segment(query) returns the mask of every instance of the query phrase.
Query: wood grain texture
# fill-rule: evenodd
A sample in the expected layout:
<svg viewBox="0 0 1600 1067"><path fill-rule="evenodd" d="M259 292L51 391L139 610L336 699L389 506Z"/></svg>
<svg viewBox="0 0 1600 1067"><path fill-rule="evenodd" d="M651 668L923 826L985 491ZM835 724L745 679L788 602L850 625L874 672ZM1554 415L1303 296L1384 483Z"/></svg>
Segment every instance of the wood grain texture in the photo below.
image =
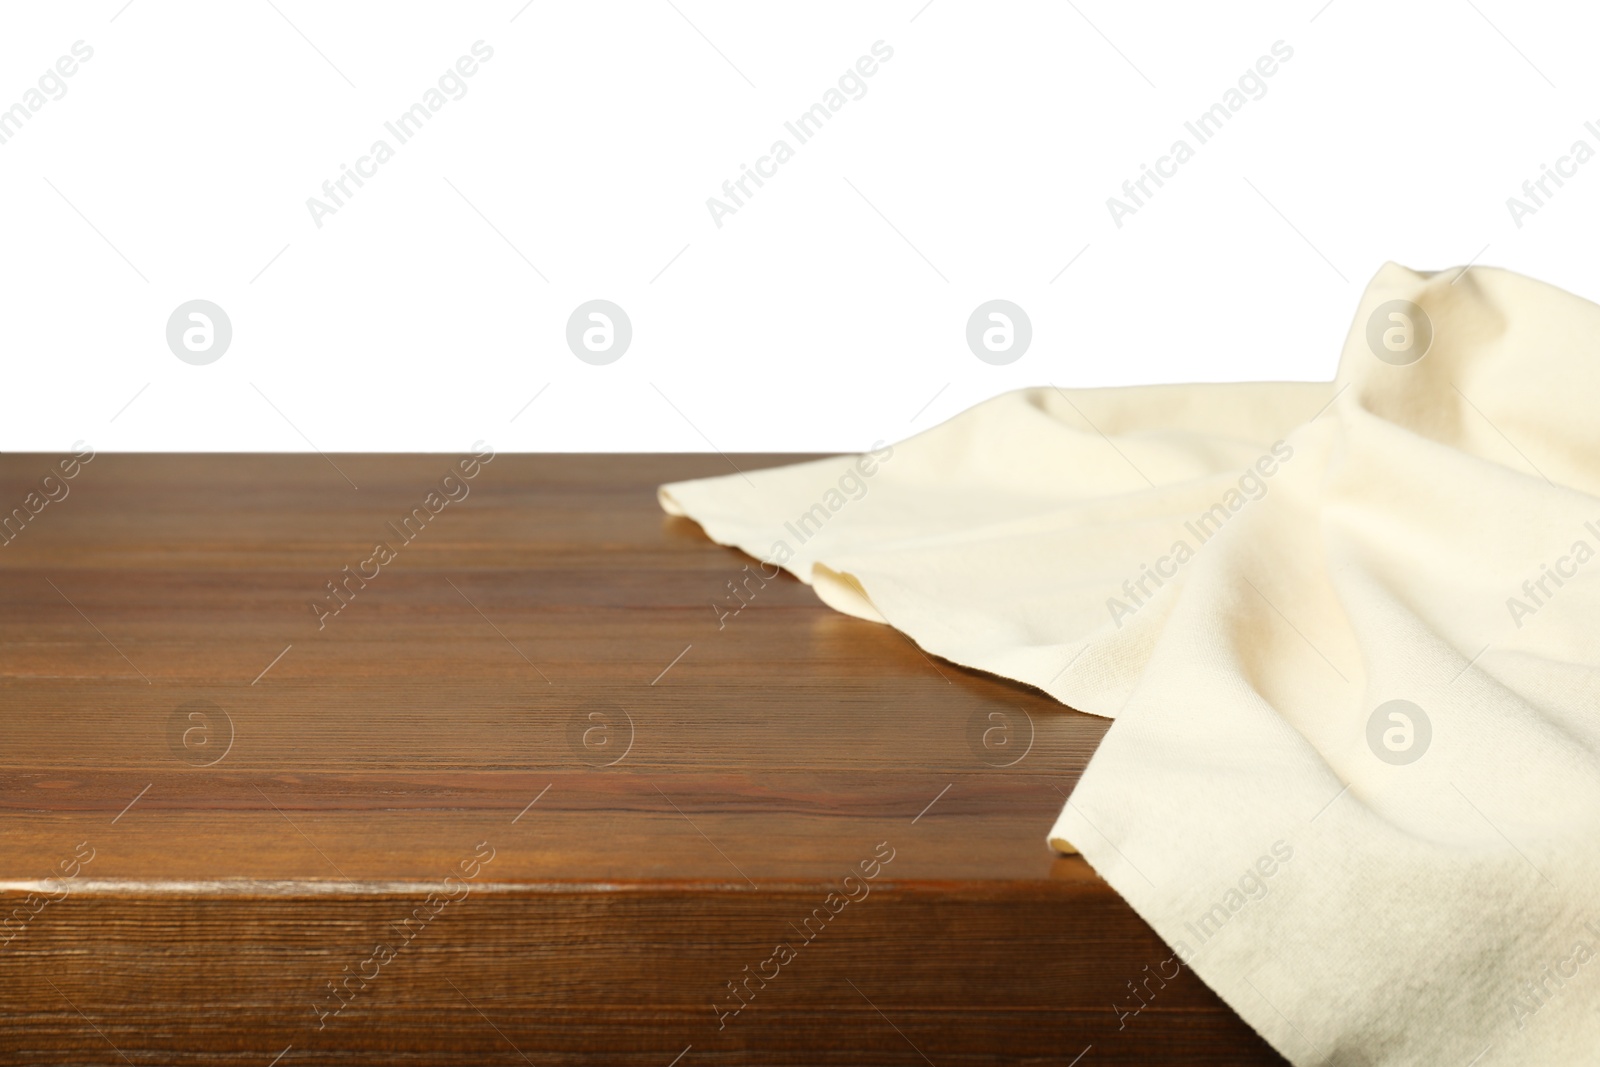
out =
<svg viewBox="0 0 1600 1067"><path fill-rule="evenodd" d="M2 1063L301 1064L655 1064L1066 1063L1102 1064L1283 1062L1191 974L1150 981L1170 951L1080 859L1053 856L1044 836L1107 725L1027 689L928 657L895 631L835 614L786 575L747 590L741 611L728 587L751 561L656 508L656 484L801 457L498 455L406 542L391 531L456 465L456 456L98 455L0 545L0 1053ZM20 506L60 457L0 455L0 509ZM347 584L342 609L321 619L311 606L381 541L398 547L371 577Z"/></svg>

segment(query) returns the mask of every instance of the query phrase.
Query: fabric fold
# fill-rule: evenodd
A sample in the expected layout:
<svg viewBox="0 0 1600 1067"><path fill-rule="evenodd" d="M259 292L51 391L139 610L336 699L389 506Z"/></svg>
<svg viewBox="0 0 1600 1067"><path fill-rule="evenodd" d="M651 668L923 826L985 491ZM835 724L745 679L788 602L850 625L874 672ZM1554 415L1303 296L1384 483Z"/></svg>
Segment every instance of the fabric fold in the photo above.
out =
<svg viewBox="0 0 1600 1067"><path fill-rule="evenodd" d="M1386 264L1362 294L1333 382L1024 390L999 396L913 438L868 453L661 487L662 507L697 520L712 538L791 571L836 610L897 627L930 654L1040 688L1067 706L1116 719L1048 836L1052 846L1081 854L1234 1009L1295 1064L1590 1063L1600 1046L1600 909L1593 905L1600 809L1600 554L1600 307L1523 276L1483 267L1430 275Z"/></svg>

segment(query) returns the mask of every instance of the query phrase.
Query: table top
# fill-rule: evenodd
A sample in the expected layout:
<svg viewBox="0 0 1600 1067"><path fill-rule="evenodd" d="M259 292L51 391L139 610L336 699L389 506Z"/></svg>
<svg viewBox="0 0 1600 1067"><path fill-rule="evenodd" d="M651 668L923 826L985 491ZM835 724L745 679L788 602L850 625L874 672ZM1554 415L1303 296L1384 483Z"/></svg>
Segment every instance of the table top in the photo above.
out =
<svg viewBox="0 0 1600 1067"><path fill-rule="evenodd" d="M804 457L687 455L296 455L101 455L90 458L0 455L0 564L0 1040L0 1060L35 1063L443 1065L538 1062L574 1065L1064 1063L1092 1052L1094 1064L1283 1062L1191 973L1151 978L1171 951L1080 858L1053 855L1045 835L1107 726L1024 687L928 657L895 630L835 613L790 576L763 577L750 560L657 508L657 484ZM773 942L806 946L827 925L800 964L782 967Z"/></svg>
<svg viewBox="0 0 1600 1067"><path fill-rule="evenodd" d="M788 574L763 581L741 552L712 545L694 523L660 513L653 489L663 481L728 472L730 460L714 455L498 455L466 479L453 455L100 455L41 489L58 456L0 456L0 502L21 507L0 549L0 686L6 741L0 785L1 881L43 877L82 840L97 852L85 878L159 883L377 883L435 879L493 826L524 833L524 846L500 851L492 876L509 883L821 883L856 861L862 848L915 827L917 846L898 859L896 875L911 880L1066 879L1109 893L1079 859L1053 855L1044 836L1107 725L1016 684L931 659L893 629L836 614ZM734 456L747 469L805 457Z"/></svg>

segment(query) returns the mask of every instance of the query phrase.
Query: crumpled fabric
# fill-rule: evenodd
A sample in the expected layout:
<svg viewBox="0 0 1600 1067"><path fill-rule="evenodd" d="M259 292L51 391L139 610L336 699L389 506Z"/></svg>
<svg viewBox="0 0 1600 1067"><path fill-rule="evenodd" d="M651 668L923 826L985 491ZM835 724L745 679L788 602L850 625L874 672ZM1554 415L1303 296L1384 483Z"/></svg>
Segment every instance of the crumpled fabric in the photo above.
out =
<svg viewBox="0 0 1600 1067"><path fill-rule="evenodd" d="M1600 448L1600 307L1543 283L1495 268L1419 273L1388 263L1362 295L1333 382L1023 390L996 397L918 436L862 454L662 486L662 507L697 521L712 538L791 571L836 610L896 627L930 654L1037 687L1067 706L1115 720L1049 834L1053 847L1081 854L1173 948L1153 972L1189 967L1293 1064L1590 1064L1600 1057ZM1107 1000L1138 1007L1120 985Z"/></svg>

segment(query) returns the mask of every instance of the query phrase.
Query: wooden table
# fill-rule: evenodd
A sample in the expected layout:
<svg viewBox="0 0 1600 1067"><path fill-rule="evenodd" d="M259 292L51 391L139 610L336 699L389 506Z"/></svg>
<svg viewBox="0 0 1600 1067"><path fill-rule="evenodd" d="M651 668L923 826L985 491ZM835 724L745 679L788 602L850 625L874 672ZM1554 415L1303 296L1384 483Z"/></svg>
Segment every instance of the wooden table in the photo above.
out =
<svg viewBox="0 0 1600 1067"><path fill-rule="evenodd" d="M1148 977L1172 953L1081 860L1052 855L1044 836L1107 725L1016 685L928 658L896 631L835 614L787 575L729 593L750 560L657 510L657 483L729 470L719 455L501 455L465 480L451 455L103 455L41 488L61 456L0 456L0 508L24 507L0 543L0 905L0 1063L46 1064L851 1064L1246 1064L1283 1062L1188 971L1158 988ZM406 541L389 526L424 506ZM797 457L734 456L747 469Z"/></svg>

